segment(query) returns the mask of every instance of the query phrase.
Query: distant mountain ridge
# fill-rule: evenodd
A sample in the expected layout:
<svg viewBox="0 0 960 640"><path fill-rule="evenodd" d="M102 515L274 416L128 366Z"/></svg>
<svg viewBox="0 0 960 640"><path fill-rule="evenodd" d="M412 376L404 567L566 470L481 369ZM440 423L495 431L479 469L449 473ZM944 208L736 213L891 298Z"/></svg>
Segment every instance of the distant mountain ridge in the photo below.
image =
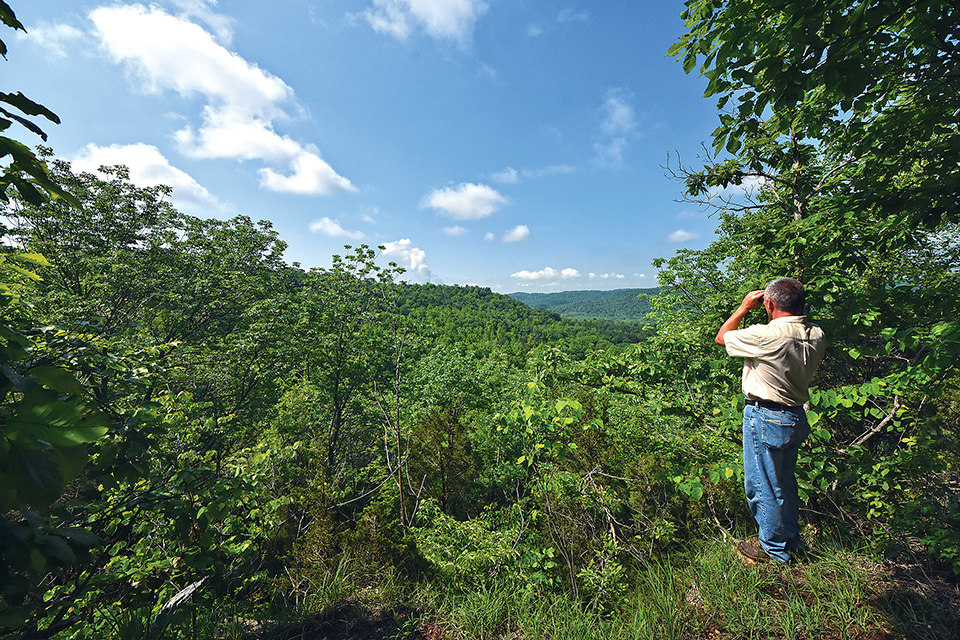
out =
<svg viewBox="0 0 960 640"><path fill-rule="evenodd" d="M603 291L592 290L545 293L531 293L519 292L506 294L511 298L532 307L545 309L564 317L582 319L601 319L623 321L641 321L650 310L649 301L639 298L639 294L656 295L659 291L658 287L645 289L622 289Z"/></svg>

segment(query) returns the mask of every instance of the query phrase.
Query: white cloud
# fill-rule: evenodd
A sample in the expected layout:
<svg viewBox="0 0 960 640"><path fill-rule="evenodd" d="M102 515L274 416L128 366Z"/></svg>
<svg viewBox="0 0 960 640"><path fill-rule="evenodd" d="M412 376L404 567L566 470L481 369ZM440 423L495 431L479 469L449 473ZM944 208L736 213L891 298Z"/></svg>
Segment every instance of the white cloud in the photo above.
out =
<svg viewBox="0 0 960 640"><path fill-rule="evenodd" d="M478 77L487 81L492 82L497 80L499 73L496 68L488 64L481 62L478 71Z"/></svg>
<svg viewBox="0 0 960 640"><path fill-rule="evenodd" d="M764 177L760 176L746 176L740 185L729 184L725 187L710 187L708 190L708 197L721 197L726 198L747 196L751 196L757 191L765 185L766 181Z"/></svg>
<svg viewBox="0 0 960 640"><path fill-rule="evenodd" d="M195 18L207 24L214 32L221 43L229 45L232 39L233 27L234 20L224 15L215 13L211 8L217 4L217 0L173 0L174 5L178 6L185 17Z"/></svg>
<svg viewBox="0 0 960 640"><path fill-rule="evenodd" d="M574 167L564 164L560 165L551 165L539 169L529 170L524 170L522 173L524 177L531 178L540 178L552 175L561 175L571 173L575 171Z"/></svg>
<svg viewBox="0 0 960 640"><path fill-rule="evenodd" d="M594 148L597 163L603 166L617 167L623 164L623 153L628 144L626 138L622 137L617 137L595 143Z"/></svg>
<svg viewBox="0 0 960 640"><path fill-rule="evenodd" d="M627 277L623 274L612 273L608 273L600 274L590 273L589 276L590 279L597 279L595 278L604 279L624 279Z"/></svg>
<svg viewBox="0 0 960 640"><path fill-rule="evenodd" d="M519 173L513 167L508 167L502 171L492 175L492 179L498 182L509 184L516 184L519 180Z"/></svg>
<svg viewBox="0 0 960 640"><path fill-rule="evenodd" d="M544 124L538 127L538 133L543 137L558 141L564 138L563 132L558 128L554 126L546 124Z"/></svg>
<svg viewBox="0 0 960 640"><path fill-rule="evenodd" d="M362 14L375 31L389 35L399 40L404 40L410 35L412 28L407 14L398 2L387 0L375 0L374 8L369 9Z"/></svg>
<svg viewBox="0 0 960 640"><path fill-rule="evenodd" d="M425 252L417 247L413 247L411 239L402 239L397 241L384 243L383 255L395 258L398 263L411 271L421 274L429 271L428 266L425 262L426 256Z"/></svg>
<svg viewBox="0 0 960 640"><path fill-rule="evenodd" d="M601 108L603 116L600 126L601 134L600 138L594 145L597 163L603 166L616 167L622 165L624 152L628 145L628 138L634 134L637 127L634 109L629 103L630 97L623 88L610 88Z"/></svg>
<svg viewBox="0 0 960 640"><path fill-rule="evenodd" d="M175 207L184 212L196 215L208 215L212 213L230 213L232 208L221 202L187 173L171 165L155 146L138 143L129 145L121 145L101 146L90 144L83 148L70 163L75 170L97 173L101 166L125 165L129 169L130 179L134 184L142 187L162 185L170 186L173 190L171 200Z"/></svg>
<svg viewBox="0 0 960 640"><path fill-rule="evenodd" d="M669 234L668 239L670 242L677 243L685 242L699 238L701 234L687 231L681 228Z"/></svg>
<svg viewBox="0 0 960 640"><path fill-rule="evenodd" d="M498 182L506 184L517 184L521 177L528 179L537 179L547 177L553 175L560 175L572 173L576 170L574 167L564 164L558 165L551 165L535 169L524 169L518 172L515 168L509 167L500 172L491 175L492 179Z"/></svg>
<svg viewBox="0 0 960 640"><path fill-rule="evenodd" d="M473 220L487 217L510 202L496 190L486 185L467 183L462 183L455 188L448 187L435 190L424 197L421 202L421 207L430 207L447 215L457 220Z"/></svg>
<svg viewBox="0 0 960 640"><path fill-rule="evenodd" d="M589 14L584 11L578 11L573 6L568 8L564 9L558 14L557 21L561 23L572 22L586 22L589 18Z"/></svg>
<svg viewBox="0 0 960 640"><path fill-rule="evenodd" d="M485 234L484 239L489 242L495 240L495 235L491 232L489 232Z"/></svg>
<svg viewBox="0 0 960 640"><path fill-rule="evenodd" d="M305 195L325 194L338 190L350 191L354 189L349 180L338 175L329 165L313 152L303 150L290 161L291 175L285 175L268 168L263 168L258 171L261 176L261 187L272 191Z"/></svg>
<svg viewBox="0 0 960 640"><path fill-rule="evenodd" d="M556 23L562 24L576 22L584 22L589 20L589 14L584 11L579 11L574 7L569 7L560 11L556 16ZM535 38L540 36L552 29L552 21L548 24L541 22L531 23L527 28L527 33L528 37Z"/></svg>
<svg viewBox="0 0 960 640"><path fill-rule="evenodd" d="M571 268L566 268L559 271L550 267L545 268L534 272L523 270L511 274L511 277L529 281L556 279L572 279L580 276L579 272L575 269Z"/></svg>
<svg viewBox="0 0 960 640"><path fill-rule="evenodd" d="M26 33L17 31L17 37L41 48L48 59L61 60L68 56L68 49L73 43L86 37L83 31L72 26L64 24L56 24L42 21L28 28Z"/></svg>
<svg viewBox="0 0 960 640"><path fill-rule="evenodd" d="M467 229L461 226L457 225L456 226L446 227L443 228L443 232L447 235L455 237L463 236L467 233Z"/></svg>
<svg viewBox="0 0 960 640"><path fill-rule="evenodd" d="M173 16L156 7L147 8L142 5L116 5L96 9L89 14L104 49L118 62L125 62L147 91L157 92L163 89L172 89L185 96L200 94L218 103L217 113L232 112L264 117L279 115L279 103L292 97L292 89L281 80L216 43L211 35L201 27L182 18Z"/></svg>
<svg viewBox="0 0 960 640"><path fill-rule="evenodd" d="M614 138L602 142L598 142L593 145L593 149L596 154L596 160L599 165L607 167L618 167L623 164L623 151L627 146L627 138Z"/></svg>
<svg viewBox="0 0 960 640"><path fill-rule="evenodd" d="M503 241L507 243L519 242L530 236L530 229L525 225L518 225L504 234Z"/></svg>
<svg viewBox="0 0 960 640"><path fill-rule="evenodd" d="M293 102L293 91L285 82L218 44L210 33L182 16L173 16L154 6L132 5L115 5L96 9L90 15L103 50L117 62L125 65L131 75L146 92L174 91L186 98L201 96L207 102L202 111L202 123L197 130L189 126L177 132L175 138L185 154L195 158L228 158L240 160L259 160L269 165L260 170L261 188L300 194L319 195L356 190L349 180L337 174L320 156L315 147L302 144L274 131L274 121L289 116L283 105ZM213 20L205 2L183 2L197 13L208 12L208 21Z"/></svg>
<svg viewBox="0 0 960 640"><path fill-rule="evenodd" d="M330 219L329 217L324 217L310 223L309 228L311 232L318 233L332 237L344 237L356 240L364 239L365 235L360 231L350 231L343 228L338 221Z"/></svg>
<svg viewBox="0 0 960 640"><path fill-rule="evenodd" d="M410 36L416 26L420 26L428 35L435 38L453 40L463 44L467 42L477 19L487 10L487 5L481 0L373 0L373 6L362 14L376 31L404 40Z"/></svg>
<svg viewBox="0 0 960 640"><path fill-rule="evenodd" d="M636 129L635 113L633 108L628 102L628 96L622 88L610 88L602 108L605 115L601 125L603 132L612 135L623 135L631 133Z"/></svg>

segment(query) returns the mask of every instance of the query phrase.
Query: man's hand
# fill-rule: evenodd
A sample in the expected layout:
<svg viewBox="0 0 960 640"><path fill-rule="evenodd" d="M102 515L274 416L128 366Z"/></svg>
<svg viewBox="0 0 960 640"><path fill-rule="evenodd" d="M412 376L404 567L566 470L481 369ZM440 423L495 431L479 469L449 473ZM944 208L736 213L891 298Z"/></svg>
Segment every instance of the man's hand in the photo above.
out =
<svg viewBox="0 0 960 640"><path fill-rule="evenodd" d="M721 326L715 339L716 344L725 345L724 335L729 331L737 329L747 314L752 310L762 305L762 301L764 294L764 289L751 291L746 295L738 308Z"/></svg>
<svg viewBox="0 0 960 640"><path fill-rule="evenodd" d="M746 295L741 303L741 307L744 307L748 311L756 308L762 305L765 290L756 290L750 292Z"/></svg>

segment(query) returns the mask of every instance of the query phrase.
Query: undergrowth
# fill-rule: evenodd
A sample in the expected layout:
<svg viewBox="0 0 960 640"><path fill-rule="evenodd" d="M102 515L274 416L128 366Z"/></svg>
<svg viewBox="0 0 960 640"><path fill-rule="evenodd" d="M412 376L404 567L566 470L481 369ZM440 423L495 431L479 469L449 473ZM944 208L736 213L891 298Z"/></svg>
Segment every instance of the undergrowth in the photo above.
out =
<svg viewBox="0 0 960 640"><path fill-rule="evenodd" d="M517 580L500 577L468 590L448 591L431 582L404 583L394 572L372 575L344 560L330 579L302 589L285 606L271 610L269 620L256 621L219 610L200 616L202 636L246 640L326 639L531 640L721 640L750 639L823 640L945 640L960 637L960 596L955 576L933 574L929 568L883 562L858 551L834 547L817 548L796 564L750 563L738 556L730 544L711 540L674 555L637 560L633 583L619 602L602 607L595 603L574 601L566 594L548 592ZM198 637L195 617L193 627L169 628L163 638Z"/></svg>

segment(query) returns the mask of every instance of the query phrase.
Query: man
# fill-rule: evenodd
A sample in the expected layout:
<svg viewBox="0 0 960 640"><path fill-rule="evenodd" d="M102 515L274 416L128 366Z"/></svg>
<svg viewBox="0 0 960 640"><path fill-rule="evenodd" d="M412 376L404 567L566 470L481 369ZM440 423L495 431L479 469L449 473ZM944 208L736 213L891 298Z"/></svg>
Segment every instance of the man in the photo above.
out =
<svg viewBox="0 0 960 640"><path fill-rule="evenodd" d="M739 542L736 550L751 560L775 560L782 563L789 562L791 553L801 544L799 532L799 500L795 469L799 447L809 434L810 429L803 406L809 400L808 385L824 354L826 345L823 331L803 316L805 303L803 285L793 278L778 278L769 283L764 290L752 291L746 295L739 307L721 326L715 340L725 347L729 356L743 358L742 387L746 403L743 420L744 485L749 507L759 526L758 540ZM771 322L737 330L748 313L762 304Z"/></svg>

